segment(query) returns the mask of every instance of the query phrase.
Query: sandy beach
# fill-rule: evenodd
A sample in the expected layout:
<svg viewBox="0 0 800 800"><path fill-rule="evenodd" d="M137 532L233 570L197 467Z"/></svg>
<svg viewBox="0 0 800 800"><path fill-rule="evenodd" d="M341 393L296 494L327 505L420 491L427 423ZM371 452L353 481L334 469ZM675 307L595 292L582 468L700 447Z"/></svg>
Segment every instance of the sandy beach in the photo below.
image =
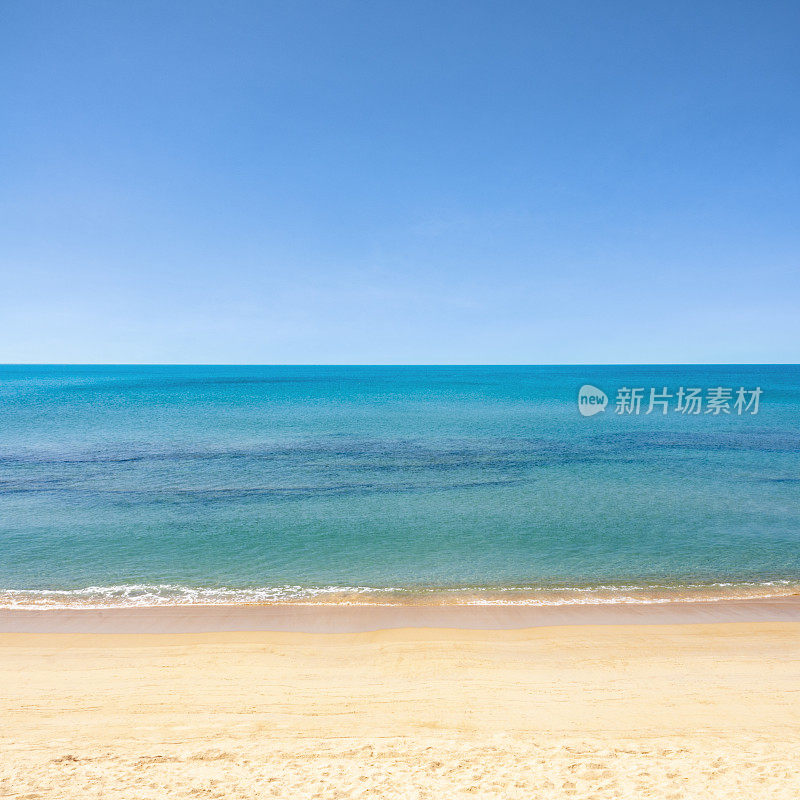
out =
<svg viewBox="0 0 800 800"><path fill-rule="evenodd" d="M421 627L342 633L263 631L83 633L53 632L9 632L9 611L0 621L0 796L19 798L359 798L796 798L800 793L800 624L793 620L643 624L550 624L513 630ZM84 624L103 622L102 612L84 612Z"/></svg>

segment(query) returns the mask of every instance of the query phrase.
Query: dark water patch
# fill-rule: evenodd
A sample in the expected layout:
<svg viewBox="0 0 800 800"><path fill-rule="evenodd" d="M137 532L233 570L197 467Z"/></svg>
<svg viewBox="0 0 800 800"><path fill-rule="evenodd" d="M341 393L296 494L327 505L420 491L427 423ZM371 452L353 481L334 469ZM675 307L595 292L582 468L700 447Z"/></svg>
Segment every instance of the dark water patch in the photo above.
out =
<svg viewBox="0 0 800 800"><path fill-rule="evenodd" d="M672 431L639 431L607 434L591 439L590 446L594 449L615 451L629 449L643 450L650 449L674 449L710 452L717 451L747 451L800 453L800 433L781 431L715 431L711 432L694 430L686 432L670 430Z"/></svg>
<svg viewBox="0 0 800 800"><path fill-rule="evenodd" d="M504 479L474 480L439 483L414 483L410 482L383 484L371 483L345 483L326 486L320 485L204 488L182 487L167 489L119 489L40 485L35 484L0 486L0 495L31 494L68 495L96 498L120 499L125 498L154 502L168 501L174 498L204 501L244 499L253 497L280 498L309 498L313 497L376 494L406 494L436 492L455 492L467 489L508 486L529 482L519 479L508 478Z"/></svg>

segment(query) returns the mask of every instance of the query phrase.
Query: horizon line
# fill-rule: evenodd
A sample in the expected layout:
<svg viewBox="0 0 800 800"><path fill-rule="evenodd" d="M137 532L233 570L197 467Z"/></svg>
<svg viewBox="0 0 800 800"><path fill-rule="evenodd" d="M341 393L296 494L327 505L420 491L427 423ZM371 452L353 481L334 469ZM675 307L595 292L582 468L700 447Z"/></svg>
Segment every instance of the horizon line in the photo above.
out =
<svg viewBox="0 0 800 800"><path fill-rule="evenodd" d="M761 366L800 366L800 362L705 362L701 361L675 362L662 361L656 362L465 362L280 362L135 362L46 362L0 362L0 367L161 367L368 367L562 367L685 366L719 366L738 367Z"/></svg>

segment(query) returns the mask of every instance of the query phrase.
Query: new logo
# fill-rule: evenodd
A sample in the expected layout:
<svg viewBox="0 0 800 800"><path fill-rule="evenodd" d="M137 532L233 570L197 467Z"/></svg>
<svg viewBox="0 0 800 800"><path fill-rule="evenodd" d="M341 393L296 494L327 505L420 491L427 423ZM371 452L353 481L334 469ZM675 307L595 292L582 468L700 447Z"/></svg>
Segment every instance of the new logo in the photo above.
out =
<svg viewBox="0 0 800 800"><path fill-rule="evenodd" d="M600 389L591 385L583 385L580 389L578 395L578 408L581 415L587 417L592 416L602 411L604 411L608 403L608 396Z"/></svg>

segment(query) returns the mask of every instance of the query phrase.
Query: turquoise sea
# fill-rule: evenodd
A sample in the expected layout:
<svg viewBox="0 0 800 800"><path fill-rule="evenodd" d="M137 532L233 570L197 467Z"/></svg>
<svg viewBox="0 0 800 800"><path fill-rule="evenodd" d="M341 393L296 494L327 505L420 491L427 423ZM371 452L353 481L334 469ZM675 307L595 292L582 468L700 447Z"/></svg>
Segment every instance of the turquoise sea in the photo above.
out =
<svg viewBox="0 0 800 800"><path fill-rule="evenodd" d="M417 367L1 366L0 371L0 606L258 602L489 602L564 603L785 595L800 592L800 366ZM680 388L731 389L728 412L688 414L673 409ZM607 393L607 409L587 418L578 413L577 392L586 383ZM616 414L615 399L622 388L642 388L641 413ZM734 407L737 389L760 390L758 413ZM673 398L647 414L650 388Z"/></svg>

